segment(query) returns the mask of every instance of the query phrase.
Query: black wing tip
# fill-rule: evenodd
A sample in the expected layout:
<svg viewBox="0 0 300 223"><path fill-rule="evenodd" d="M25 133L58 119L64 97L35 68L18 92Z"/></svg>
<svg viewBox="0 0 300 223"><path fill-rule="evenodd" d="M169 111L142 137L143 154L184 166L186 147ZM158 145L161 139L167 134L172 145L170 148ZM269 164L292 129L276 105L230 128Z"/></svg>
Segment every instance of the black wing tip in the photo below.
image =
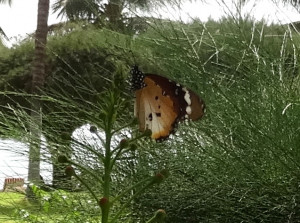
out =
<svg viewBox="0 0 300 223"><path fill-rule="evenodd" d="M142 71L139 70L139 69L137 64L136 64L132 66L130 71L132 75L137 74Z"/></svg>

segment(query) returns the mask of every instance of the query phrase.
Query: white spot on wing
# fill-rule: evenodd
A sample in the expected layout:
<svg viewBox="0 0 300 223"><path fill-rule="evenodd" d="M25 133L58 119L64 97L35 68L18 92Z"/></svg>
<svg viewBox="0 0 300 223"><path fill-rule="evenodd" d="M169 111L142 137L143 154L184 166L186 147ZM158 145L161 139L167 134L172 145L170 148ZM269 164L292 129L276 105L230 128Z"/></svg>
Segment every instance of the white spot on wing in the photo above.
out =
<svg viewBox="0 0 300 223"><path fill-rule="evenodd" d="M192 111L191 106L187 106L186 109L186 113L189 115L191 115Z"/></svg>
<svg viewBox="0 0 300 223"><path fill-rule="evenodd" d="M182 89L185 93L184 98L188 105L191 105L191 100L189 91L185 88L182 88Z"/></svg>

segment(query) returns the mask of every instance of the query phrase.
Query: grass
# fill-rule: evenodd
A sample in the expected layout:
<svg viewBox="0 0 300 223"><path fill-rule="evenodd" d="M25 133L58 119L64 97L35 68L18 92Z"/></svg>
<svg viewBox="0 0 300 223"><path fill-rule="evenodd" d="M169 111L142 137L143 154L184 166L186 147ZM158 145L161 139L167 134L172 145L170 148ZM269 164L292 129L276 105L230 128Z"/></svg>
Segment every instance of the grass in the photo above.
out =
<svg viewBox="0 0 300 223"><path fill-rule="evenodd" d="M164 38L152 36L153 52L157 46L158 60L151 58L156 67L163 68L163 73L197 91L206 103L207 109L203 120L185 126L181 124L174 139L162 145L154 145L151 149L156 156L150 157L146 155L144 159L139 161L140 165L139 170L147 172L146 165L166 165L173 168L171 176L161 187L146 194L139 201L143 205L137 205L140 217L157 207L163 207L167 210L169 222L275 222L299 222L300 217L299 208L299 142L299 88L300 84L299 71L298 34L277 26L269 26L251 21L237 21L231 19L218 22L210 22L204 27L196 22L184 31L174 28L168 33L166 28L162 34ZM289 103L293 105L285 109ZM166 151L166 144L170 149ZM152 72L153 68L147 68Z"/></svg>
<svg viewBox="0 0 300 223"><path fill-rule="evenodd" d="M0 195L0 222L7 223L21 222L13 219L15 214L16 210L21 209L25 209L30 208L31 205L28 202L23 194L11 192L1 192Z"/></svg>
<svg viewBox="0 0 300 223"><path fill-rule="evenodd" d="M84 220L89 220L89 222L98 222L99 215L99 211L93 209L91 204L88 211L85 203L90 204L88 195L81 193L63 193L68 197L65 202L54 200L58 197L57 195L57 190L54 195L49 193L44 193L45 197L51 197L48 202L42 202L48 199L41 198L39 202L35 203L31 203L27 201L25 195L17 193L11 192L4 192L0 193L0 222L3 223L34 222L45 222L49 223L60 222L84 222Z"/></svg>

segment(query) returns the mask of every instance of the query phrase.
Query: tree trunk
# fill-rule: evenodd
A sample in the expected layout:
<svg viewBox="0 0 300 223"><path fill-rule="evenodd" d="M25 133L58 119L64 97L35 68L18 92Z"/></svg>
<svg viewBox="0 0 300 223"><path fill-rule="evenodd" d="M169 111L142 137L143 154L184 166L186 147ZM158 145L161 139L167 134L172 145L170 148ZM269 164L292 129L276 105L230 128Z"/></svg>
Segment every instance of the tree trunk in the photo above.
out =
<svg viewBox="0 0 300 223"><path fill-rule="evenodd" d="M122 30L123 27L122 14L123 7L120 0L109 0L107 5L106 3L105 6L105 10L104 12L109 21L109 25L111 29L116 30Z"/></svg>
<svg viewBox="0 0 300 223"><path fill-rule="evenodd" d="M42 118L41 114L42 110L42 105L40 100L38 96L42 93L41 91L44 85L45 77L46 50L47 37L48 29L48 24L47 24L49 12L49 0L39 0L38 5L37 27L35 35L35 50L33 62L32 67L32 83L31 90L32 94L38 97L32 97L31 104L31 118L30 122L31 139L29 151L28 181L32 183L38 184L41 180L40 175L40 158L41 136ZM27 186L27 197L31 198L34 197L31 189Z"/></svg>

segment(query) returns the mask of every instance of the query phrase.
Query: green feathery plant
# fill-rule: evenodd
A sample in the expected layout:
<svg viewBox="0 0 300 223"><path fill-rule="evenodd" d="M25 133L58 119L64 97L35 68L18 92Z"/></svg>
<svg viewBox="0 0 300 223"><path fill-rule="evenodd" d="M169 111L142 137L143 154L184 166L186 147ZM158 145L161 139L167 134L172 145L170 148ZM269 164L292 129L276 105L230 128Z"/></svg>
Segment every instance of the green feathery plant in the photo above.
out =
<svg viewBox="0 0 300 223"><path fill-rule="evenodd" d="M122 118L122 114L128 105L128 101L124 99L118 83L113 83L111 88L101 95L102 100L99 104L100 118L100 122L90 126L90 131L98 140L101 145L101 149L99 150L88 145L85 145L77 141L81 145L89 152L94 154L101 166L103 166L103 172L99 173L96 173L85 166L71 159L67 156L63 154L58 156L58 162L67 164L65 171L67 176L76 178L89 192L100 207L102 216L102 223L110 222L111 223L118 222L120 217L126 208L128 208L135 198L143 193L148 188L163 181L168 175L168 170L162 170L158 172L153 176L149 176L129 187L124 189L121 185L118 185L119 190L117 195L112 193L112 181L115 167L117 162L119 162L125 154L136 149L137 149L136 142L145 137L149 137L151 135L151 131L147 131L142 134L138 134L130 138L124 138L120 140L118 145L114 146L112 141L114 136L118 135L122 131L128 131L128 127L137 124L136 118L122 125L118 124L118 119ZM93 180L98 182L103 187L100 189L92 188L88 182L87 182L77 174L77 170L87 173ZM162 222L166 215L165 211L159 209L152 218L147 222ZM112 211L116 203L123 199L125 196L127 200L112 214ZM130 198L128 195L132 190L134 192ZM101 191L103 195L99 195Z"/></svg>
<svg viewBox="0 0 300 223"><path fill-rule="evenodd" d="M139 141L151 135L151 131L147 131L142 134L133 131L130 136L130 127L136 128L137 122L136 118L128 118L128 108L132 106L124 90L126 83L121 74L124 68L120 68L111 82L100 93L91 87L90 82L79 77L71 77L54 80L60 86L47 91L41 97L24 93L10 92L3 92L8 97L18 96L26 101L28 97L36 97L44 103L43 123L43 135L46 139L41 147L45 148L42 153L50 153L52 158L46 158L47 163L55 165L65 165L65 178L72 178L71 182L79 182L81 187L80 193L85 186L90 196L85 197L92 197L101 210L98 214L101 218L102 223L108 223L120 222L124 217L124 213L130 209L133 202L150 187L160 184L169 174L166 169L159 170L152 176L146 176L141 181L128 183L123 187L120 181L114 180L117 176L126 178L126 173L122 176L118 171L124 167L126 159L137 159L128 155L133 154L138 150ZM77 218L83 220L77 216L76 199L72 201L73 193L67 193L61 190L53 190L46 185L36 185L30 184L39 202L31 205L40 205L45 213L51 214L55 207L60 206L65 210L64 214L70 223ZM25 141L31 140L28 129L30 119L28 110L20 105L15 101L16 106L2 106L6 111L1 113L1 134ZM61 129L67 129L70 122L70 117L74 117L71 122L82 125L89 123L91 137L96 140L96 144L65 135ZM24 210L19 210L15 213L23 219L32 222L44 221L41 213L27 212L26 217L22 214ZM159 209L148 222L163 222L166 216L166 211ZM82 162L75 150L79 147L84 154L92 154L93 159ZM97 215L95 209L89 208L93 215ZM93 95L93 102L86 100ZM43 192L44 188L51 192ZM70 214L73 210L74 215ZM92 168L96 166L100 168Z"/></svg>

